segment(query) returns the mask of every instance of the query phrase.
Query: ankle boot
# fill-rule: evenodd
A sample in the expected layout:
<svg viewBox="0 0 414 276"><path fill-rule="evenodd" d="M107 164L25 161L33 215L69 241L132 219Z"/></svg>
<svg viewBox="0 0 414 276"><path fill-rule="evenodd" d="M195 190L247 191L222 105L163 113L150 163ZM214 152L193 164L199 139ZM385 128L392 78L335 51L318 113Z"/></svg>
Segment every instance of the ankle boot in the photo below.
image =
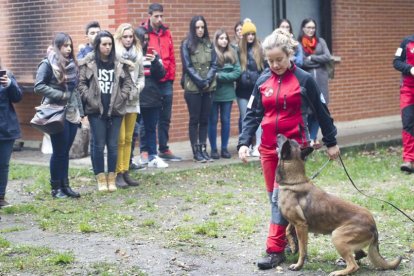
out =
<svg viewBox="0 0 414 276"><path fill-rule="evenodd" d="M11 206L5 199L5 196L3 195L1 196L0 197L0 208L4 207Z"/></svg>
<svg viewBox="0 0 414 276"><path fill-rule="evenodd" d="M69 179L64 179L62 183L62 192L68 196L71 197L75 198L79 198L80 196L81 195L77 192L73 191L69 185Z"/></svg>
<svg viewBox="0 0 414 276"><path fill-rule="evenodd" d="M124 178L123 173L118 173L116 176L115 183L117 188L119 188L124 189L128 187L128 185L125 181Z"/></svg>
<svg viewBox="0 0 414 276"><path fill-rule="evenodd" d="M223 149L221 151L221 157L224 158L229 159L231 158L231 154L228 152L227 148Z"/></svg>
<svg viewBox="0 0 414 276"><path fill-rule="evenodd" d="M51 194L53 198L57 198L59 199L63 198L67 198L67 196L62 190L61 185L62 185L60 180L50 180L51 188L52 186Z"/></svg>
<svg viewBox="0 0 414 276"><path fill-rule="evenodd" d="M113 192L117 190L116 183L116 176L115 172L110 172L109 171L107 180L108 186L108 191Z"/></svg>
<svg viewBox="0 0 414 276"><path fill-rule="evenodd" d="M131 176L130 176L128 171L126 171L123 175L125 182L130 186L139 186L139 182L131 178Z"/></svg>
<svg viewBox="0 0 414 276"><path fill-rule="evenodd" d="M209 155L207 151L207 147L206 144L201 144L201 154L206 161L208 162L212 162L214 161Z"/></svg>
<svg viewBox="0 0 414 276"><path fill-rule="evenodd" d="M98 191L103 192L104 192L108 191L108 187L106 174L103 172L96 175L96 179L98 184Z"/></svg>
<svg viewBox="0 0 414 276"><path fill-rule="evenodd" d="M201 145L197 144L193 145L192 144L193 158L194 162L203 163L207 162L206 161L202 155L201 152Z"/></svg>

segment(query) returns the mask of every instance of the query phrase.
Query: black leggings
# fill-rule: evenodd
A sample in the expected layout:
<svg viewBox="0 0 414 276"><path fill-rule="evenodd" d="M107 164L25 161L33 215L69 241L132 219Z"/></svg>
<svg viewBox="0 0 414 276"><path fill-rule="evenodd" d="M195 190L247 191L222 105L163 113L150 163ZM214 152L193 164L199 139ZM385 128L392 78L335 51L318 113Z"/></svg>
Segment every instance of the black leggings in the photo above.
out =
<svg viewBox="0 0 414 276"><path fill-rule="evenodd" d="M191 145L200 144L206 144L207 139L208 119L210 114L212 102L212 92L193 93L189 92L185 92L184 96L187 104L189 115L189 136Z"/></svg>

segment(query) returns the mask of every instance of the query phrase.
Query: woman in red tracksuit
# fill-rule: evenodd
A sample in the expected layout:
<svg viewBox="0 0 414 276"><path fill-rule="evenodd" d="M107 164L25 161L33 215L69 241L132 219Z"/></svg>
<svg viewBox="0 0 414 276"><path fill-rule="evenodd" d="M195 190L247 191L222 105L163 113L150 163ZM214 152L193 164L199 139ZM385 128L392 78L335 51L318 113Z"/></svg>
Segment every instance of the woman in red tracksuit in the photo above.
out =
<svg viewBox="0 0 414 276"><path fill-rule="evenodd" d="M414 173L414 35L404 38L396 52L393 63L395 69L402 73L402 81L400 91L400 105L403 128L402 132L403 154L402 152L403 163L400 167L401 170L408 173Z"/></svg>
<svg viewBox="0 0 414 276"><path fill-rule="evenodd" d="M323 136L323 141L327 148L327 153L331 159L335 159L339 154L336 138L337 131L326 105L321 100L319 88L313 78L306 72L294 65L290 60L298 44L285 30L277 29L266 38L262 46L270 69L266 69L257 81L247 107L247 112L243 122L243 128L239 138L238 147L239 157L247 163L248 149L257 128L261 125L263 130L261 144L259 148L263 173L271 205L272 215L267 242L267 256L258 262L258 268L263 269L269 269L275 267L285 260L284 250L286 245L285 234L287 222L282 216L277 204L278 185L275 181L275 173L278 162L278 158L276 150L277 144L277 135L282 134L291 139L295 139L298 143L305 147L309 144L310 140L307 124L308 108L312 109L320 124Z"/></svg>

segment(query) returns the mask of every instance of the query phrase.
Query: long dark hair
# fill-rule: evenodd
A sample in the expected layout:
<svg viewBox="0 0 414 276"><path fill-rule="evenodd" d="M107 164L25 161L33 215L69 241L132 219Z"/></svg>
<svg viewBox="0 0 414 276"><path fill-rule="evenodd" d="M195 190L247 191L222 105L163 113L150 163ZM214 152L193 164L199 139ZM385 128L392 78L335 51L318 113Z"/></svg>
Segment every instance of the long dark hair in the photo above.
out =
<svg viewBox="0 0 414 276"><path fill-rule="evenodd" d="M288 23L289 27L289 31L293 36L293 31L291 22L289 22L291 21L285 18L282 19L278 20L277 24L277 28L280 28L281 24L285 22Z"/></svg>
<svg viewBox="0 0 414 276"><path fill-rule="evenodd" d="M148 43L148 41L145 41L145 34L148 34L148 30L142 26L139 27L135 29L135 34L140 42L142 46L144 54L145 52L146 54Z"/></svg>
<svg viewBox="0 0 414 276"><path fill-rule="evenodd" d="M95 61L98 67L102 67L103 61L102 63L101 56L100 47L101 41L103 37L108 37L111 39L112 43L112 48L110 53L108 57L108 63L112 65L114 64L116 58L115 45L114 37L112 35L109 31L104 30L99 32L98 33L95 38L94 43Z"/></svg>
<svg viewBox="0 0 414 276"><path fill-rule="evenodd" d="M57 59L57 65L61 74L60 73L58 77L58 82L61 83L65 81L65 74L66 76L65 70L67 63L69 60L73 60L77 67L77 64L78 66L74 53L73 48L74 48L72 39L69 34L62 32L58 32L55 36L52 43L53 47L53 51L55 52ZM71 45L71 52L68 58L65 58L62 54L60 49L67 41L70 41Z"/></svg>
<svg viewBox="0 0 414 276"><path fill-rule="evenodd" d="M307 18L303 20L301 24L300 31L298 38L298 41L301 42L304 35L305 35L303 31L303 29L309 22L313 22L315 25L315 32L314 37L318 37L316 33L317 31L317 25L316 21L312 18Z"/></svg>
<svg viewBox="0 0 414 276"><path fill-rule="evenodd" d="M196 51L199 41L200 43L200 39L201 38L197 37L196 30L196 23L201 20L204 24L204 34L202 38L202 39L207 40L209 43L210 41L207 24L205 19L204 17L200 15L196 15L191 19L189 27L189 32L187 36L187 41L190 52L192 55Z"/></svg>

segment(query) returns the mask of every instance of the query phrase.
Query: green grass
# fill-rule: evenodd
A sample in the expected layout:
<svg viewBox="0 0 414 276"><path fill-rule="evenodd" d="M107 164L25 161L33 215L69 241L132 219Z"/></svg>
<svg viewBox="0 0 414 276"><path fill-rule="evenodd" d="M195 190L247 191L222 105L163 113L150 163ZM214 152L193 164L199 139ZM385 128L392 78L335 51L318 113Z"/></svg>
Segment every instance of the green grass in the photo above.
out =
<svg viewBox="0 0 414 276"><path fill-rule="evenodd" d="M36 227L49 232L102 235L110 237L154 242L158 247L176 250L204 258L216 257L216 251L223 245L228 249L240 243L260 251L266 236L270 211L262 173L259 162L221 166L216 165L178 172L132 173L142 184L138 187L106 194L97 193L92 174L87 170L70 169L72 187L83 194L79 200L54 200L50 197L49 170L45 167L12 164L9 179L22 181L23 192L33 195L30 199L1 210L0 215L26 219L34 222ZM399 172L401 157L400 148L385 147L370 151L348 151L341 155L348 171L358 187L368 195L390 201L413 217L414 213L414 176ZM389 260L403 253L408 258L412 255L407 248L414 247L413 224L387 204L360 194L352 186L338 161L332 161L313 181L316 185L345 199L370 209L376 220L380 238L380 252ZM41 248L25 247L26 253L13 254L14 259L1 258L0 265L6 269L43 275L50 268L70 267L77 261L71 252L59 253ZM333 262L338 256L328 236L309 236L309 259L304 268L304 273L321 270L328 272L336 269ZM83 268L91 275L145 275L138 267L123 267L119 264L107 263L93 263ZM328 160L323 150L312 154L306 164L309 177ZM18 255L30 255L30 251L36 256L43 252L42 260L45 270L35 264L24 265ZM0 251L23 250L0 237ZM24 225L1 228L3 234L27 230L31 226ZM408 264L402 264L401 276L411 268ZM292 263L296 257L289 256L288 262ZM63 270L57 269L56 275ZM367 260L363 265L368 266Z"/></svg>

